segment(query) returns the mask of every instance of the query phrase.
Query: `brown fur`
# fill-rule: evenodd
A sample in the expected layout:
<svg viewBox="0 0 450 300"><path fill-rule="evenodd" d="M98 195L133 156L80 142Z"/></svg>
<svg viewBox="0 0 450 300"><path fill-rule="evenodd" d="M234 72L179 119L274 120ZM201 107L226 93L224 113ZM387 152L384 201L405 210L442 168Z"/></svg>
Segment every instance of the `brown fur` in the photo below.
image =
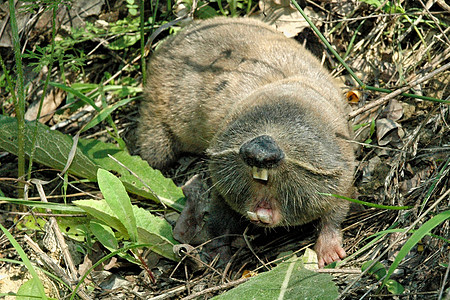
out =
<svg viewBox="0 0 450 300"><path fill-rule="evenodd" d="M222 210L210 218L210 231L214 234L222 234L225 230L223 209L224 203L243 216L249 211L267 208L273 213L273 221L262 225L271 227L300 225L321 218L322 228L315 249L319 256L319 265L343 258L345 253L341 246L340 224L344 218L348 209L347 201L321 195L320 192L346 195L350 194L354 165L353 149L347 141L351 134L346 119L347 104L328 73L311 54L295 41L287 38L261 22L250 19L215 18L211 20L196 22L162 44L150 60L144 100L140 109L141 121L138 130L138 140L141 156L157 169L169 166L182 152L207 153L210 159L209 168L214 187L214 200ZM252 178L251 168L239 157L239 149L245 142L262 135L267 135L273 138L286 156L277 167L269 168L269 181L262 182Z"/></svg>

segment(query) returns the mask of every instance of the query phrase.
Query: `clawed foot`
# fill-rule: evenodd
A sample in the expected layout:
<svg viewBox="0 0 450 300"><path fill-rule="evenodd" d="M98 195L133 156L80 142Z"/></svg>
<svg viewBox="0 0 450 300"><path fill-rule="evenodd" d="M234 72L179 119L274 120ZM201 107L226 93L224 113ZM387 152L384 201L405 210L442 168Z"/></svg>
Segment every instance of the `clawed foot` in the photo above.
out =
<svg viewBox="0 0 450 300"><path fill-rule="evenodd" d="M342 239L339 231L328 230L324 227L319 236L314 249L317 254L318 258L318 264L319 268L323 268L324 266L333 262L338 261L346 257L346 253L342 246Z"/></svg>

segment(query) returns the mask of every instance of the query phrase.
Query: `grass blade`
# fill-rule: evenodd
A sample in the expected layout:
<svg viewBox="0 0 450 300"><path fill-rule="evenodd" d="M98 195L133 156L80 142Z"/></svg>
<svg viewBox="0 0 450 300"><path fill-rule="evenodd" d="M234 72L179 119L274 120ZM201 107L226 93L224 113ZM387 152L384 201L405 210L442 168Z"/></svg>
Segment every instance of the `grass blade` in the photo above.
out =
<svg viewBox="0 0 450 300"><path fill-rule="evenodd" d="M39 291L39 295L41 299L47 299L47 296L45 294L44 287L41 281L38 276L38 275L30 261L24 251L20 245L14 238L9 231L0 224L0 228L13 246L16 250L22 260L30 273L35 283L34 283L38 291Z"/></svg>
<svg viewBox="0 0 450 300"><path fill-rule="evenodd" d="M450 209L435 216L423 224L418 230L414 232L408 240L403 246L398 253L398 254L389 269L386 277L383 282L383 287L389 279L389 278L402 260L415 245L427 234L434 228L446 220L450 219Z"/></svg>

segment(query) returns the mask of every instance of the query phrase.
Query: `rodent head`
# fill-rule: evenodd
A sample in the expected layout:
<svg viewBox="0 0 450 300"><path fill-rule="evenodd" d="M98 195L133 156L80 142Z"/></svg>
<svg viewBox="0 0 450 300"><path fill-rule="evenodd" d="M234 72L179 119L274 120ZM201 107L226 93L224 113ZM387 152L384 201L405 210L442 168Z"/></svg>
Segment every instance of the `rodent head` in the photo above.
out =
<svg viewBox="0 0 450 300"><path fill-rule="evenodd" d="M324 111L321 115L310 109L311 103L307 103L296 95L279 93L268 95L253 95L259 99L255 105L241 105L239 110L232 114L224 127L214 138L207 152L210 158L209 168L214 187L232 208L258 225L270 227L281 226L300 225L316 219L330 211L337 200L320 194L325 193L345 194L351 185L353 166L353 152L345 153L350 147L345 146L347 142L337 135L348 136L346 122L333 115L332 107L326 103L318 102Z"/></svg>

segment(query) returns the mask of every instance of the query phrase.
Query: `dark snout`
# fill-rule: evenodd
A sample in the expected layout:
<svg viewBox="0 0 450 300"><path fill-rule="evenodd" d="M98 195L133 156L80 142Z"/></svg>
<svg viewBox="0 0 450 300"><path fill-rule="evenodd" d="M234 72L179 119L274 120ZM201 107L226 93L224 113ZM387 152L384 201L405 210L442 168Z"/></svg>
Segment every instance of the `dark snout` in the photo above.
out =
<svg viewBox="0 0 450 300"><path fill-rule="evenodd" d="M267 135L262 135L244 143L240 148L239 154L246 164L252 167L262 168L266 169L275 167L284 159L285 155L284 153L273 138Z"/></svg>

